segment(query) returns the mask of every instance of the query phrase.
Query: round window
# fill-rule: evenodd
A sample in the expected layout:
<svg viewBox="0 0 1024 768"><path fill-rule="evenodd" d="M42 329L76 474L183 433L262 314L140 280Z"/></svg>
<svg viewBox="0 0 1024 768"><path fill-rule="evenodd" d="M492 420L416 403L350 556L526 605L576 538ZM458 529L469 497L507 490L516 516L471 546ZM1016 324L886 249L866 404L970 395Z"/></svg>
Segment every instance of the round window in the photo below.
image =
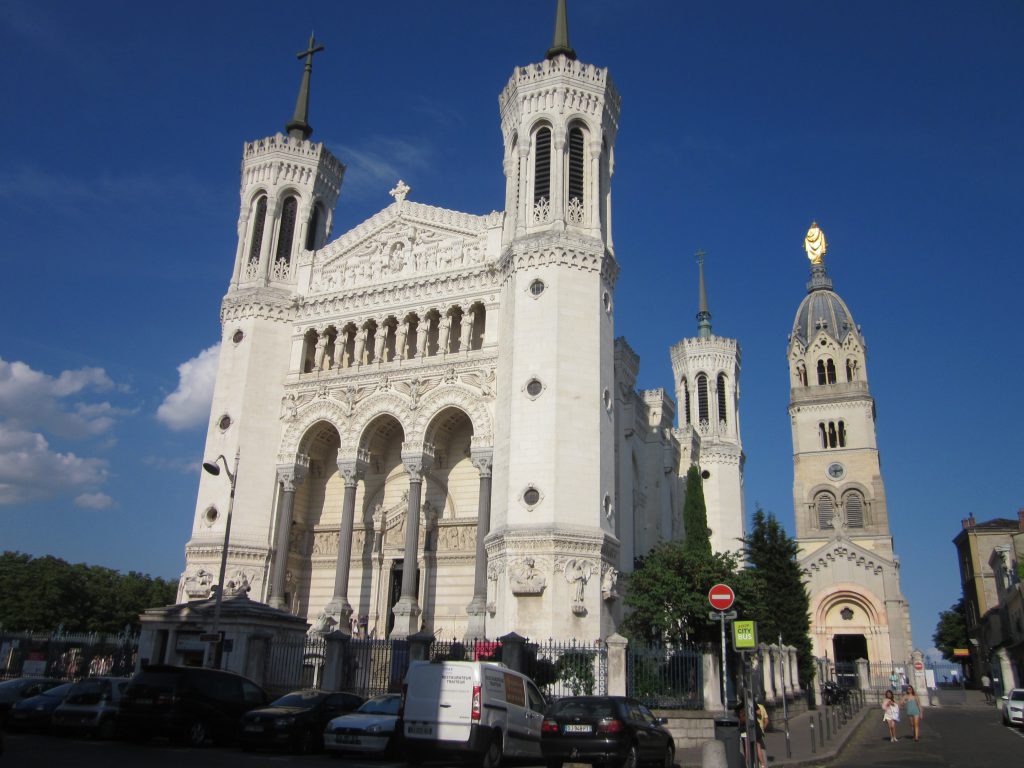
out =
<svg viewBox="0 0 1024 768"><path fill-rule="evenodd" d="M208 526L212 526L216 522L219 517L219 512L216 507L211 506L204 511L203 518L203 522Z"/></svg>
<svg viewBox="0 0 1024 768"><path fill-rule="evenodd" d="M702 479L706 480L710 478L711 474L708 470L703 470L700 474Z"/></svg>
<svg viewBox="0 0 1024 768"><path fill-rule="evenodd" d="M613 511L612 502L610 495L606 494L603 501L603 508L606 519L611 519Z"/></svg>
<svg viewBox="0 0 1024 768"><path fill-rule="evenodd" d="M540 492L535 488L531 487L526 490L523 495L523 500L527 505L532 506L536 505L540 500Z"/></svg>
<svg viewBox="0 0 1024 768"><path fill-rule="evenodd" d="M607 292L603 292L603 305L606 312L611 312L612 306L612 302L610 294Z"/></svg>
<svg viewBox="0 0 1024 768"><path fill-rule="evenodd" d="M546 286L543 281L539 279L534 279L536 280L532 281L529 287L530 291L533 296L537 296L541 295L544 291Z"/></svg>
<svg viewBox="0 0 1024 768"><path fill-rule="evenodd" d="M238 344L243 340L244 336L243 331L239 329L235 331L232 337L232 341L236 344Z"/></svg>
<svg viewBox="0 0 1024 768"><path fill-rule="evenodd" d="M610 412L612 410L613 402L611 394L609 390L605 389L602 397L605 409Z"/></svg>
<svg viewBox="0 0 1024 768"><path fill-rule="evenodd" d="M534 378L527 382L526 389L527 393L532 397L536 397L540 395L543 390L543 385L539 380Z"/></svg>
<svg viewBox="0 0 1024 768"><path fill-rule="evenodd" d="M229 415L224 414L221 418L218 423L219 428L223 431L228 429L232 425L232 420Z"/></svg>

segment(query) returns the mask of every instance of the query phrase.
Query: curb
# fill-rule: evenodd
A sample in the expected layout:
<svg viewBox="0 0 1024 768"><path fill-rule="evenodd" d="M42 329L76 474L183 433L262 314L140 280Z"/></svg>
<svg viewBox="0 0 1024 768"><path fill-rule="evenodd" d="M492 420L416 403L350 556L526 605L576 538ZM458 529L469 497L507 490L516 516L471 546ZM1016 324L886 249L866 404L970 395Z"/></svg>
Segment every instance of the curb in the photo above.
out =
<svg viewBox="0 0 1024 768"><path fill-rule="evenodd" d="M789 768L809 768L820 765L825 761L830 761L840 756L853 735L862 725L869 711L873 711L872 707L864 706L859 712L855 713L839 735L838 740L833 741L827 748L807 757L777 759L770 761L769 766L785 766Z"/></svg>

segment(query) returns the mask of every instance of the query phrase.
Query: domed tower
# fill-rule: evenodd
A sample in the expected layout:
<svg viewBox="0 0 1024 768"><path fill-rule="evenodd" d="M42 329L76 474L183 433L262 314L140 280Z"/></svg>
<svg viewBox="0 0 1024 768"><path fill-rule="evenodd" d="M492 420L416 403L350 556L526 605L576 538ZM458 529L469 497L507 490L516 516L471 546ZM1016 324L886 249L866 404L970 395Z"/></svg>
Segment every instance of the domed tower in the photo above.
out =
<svg viewBox="0 0 1024 768"><path fill-rule="evenodd" d="M845 302L834 290L824 262L827 240L817 224L812 224L804 244L812 268L808 291L797 310L788 348L791 387L790 408L794 461L794 501L797 537L803 562L811 577L811 621L816 654L847 663L860 658L881 662L902 662L909 659L911 645L909 610L899 586L899 562L894 553L875 431L875 404L868 385L865 340Z"/></svg>
<svg viewBox="0 0 1024 768"><path fill-rule="evenodd" d="M740 434L739 413L740 348L736 340L715 335L712 331L704 274L704 251L698 251L699 287L698 336L684 339L670 349L679 414L679 437L681 444L693 446L691 460L700 467L712 549L717 552L737 551L743 547L741 540L746 534L743 483L744 456ZM684 461L679 466L680 475L685 477L689 463Z"/></svg>
<svg viewBox="0 0 1024 768"><path fill-rule="evenodd" d="M503 276L498 368L492 530L486 551L501 590L513 598L499 603L488 632L515 631L530 637L603 637L616 629L610 611L619 609L601 593L618 561L619 543L615 535L615 470L613 289L618 270L611 239L610 183L620 101L607 70L579 61L569 42L565 3L559 0L553 44L542 62L516 68L499 98L506 179L506 205L500 266Z"/></svg>

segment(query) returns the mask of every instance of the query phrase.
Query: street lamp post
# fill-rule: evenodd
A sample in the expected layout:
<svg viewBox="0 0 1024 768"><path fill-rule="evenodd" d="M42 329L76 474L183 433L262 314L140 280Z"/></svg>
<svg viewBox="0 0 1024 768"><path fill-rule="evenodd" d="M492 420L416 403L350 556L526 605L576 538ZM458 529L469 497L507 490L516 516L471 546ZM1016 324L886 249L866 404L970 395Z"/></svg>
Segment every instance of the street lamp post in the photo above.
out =
<svg viewBox="0 0 1024 768"><path fill-rule="evenodd" d="M216 590L214 615L212 633L217 639L211 640L208 650L206 666L220 667L223 645L219 627L226 571L233 508L238 470L240 451L236 449L234 472L229 468L225 456L220 454L214 462L206 462L202 464L203 470L212 475L218 476L221 471L218 462L222 462L230 483L230 493L225 525L224 537L220 564L218 584Z"/></svg>

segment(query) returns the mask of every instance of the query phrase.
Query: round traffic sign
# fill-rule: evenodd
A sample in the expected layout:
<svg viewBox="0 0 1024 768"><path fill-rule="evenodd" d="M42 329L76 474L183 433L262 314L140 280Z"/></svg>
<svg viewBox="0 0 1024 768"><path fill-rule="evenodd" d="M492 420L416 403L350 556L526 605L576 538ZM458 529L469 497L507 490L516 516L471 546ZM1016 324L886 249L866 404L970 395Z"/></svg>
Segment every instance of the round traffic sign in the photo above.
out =
<svg viewBox="0 0 1024 768"><path fill-rule="evenodd" d="M709 601L712 607L719 611L724 611L730 608L733 604L735 598L735 594L732 588L725 584L716 584L710 590L708 594Z"/></svg>
<svg viewBox="0 0 1024 768"><path fill-rule="evenodd" d="M914 668L919 671L925 668L923 662L917 661L918 662L914 662Z"/></svg>

